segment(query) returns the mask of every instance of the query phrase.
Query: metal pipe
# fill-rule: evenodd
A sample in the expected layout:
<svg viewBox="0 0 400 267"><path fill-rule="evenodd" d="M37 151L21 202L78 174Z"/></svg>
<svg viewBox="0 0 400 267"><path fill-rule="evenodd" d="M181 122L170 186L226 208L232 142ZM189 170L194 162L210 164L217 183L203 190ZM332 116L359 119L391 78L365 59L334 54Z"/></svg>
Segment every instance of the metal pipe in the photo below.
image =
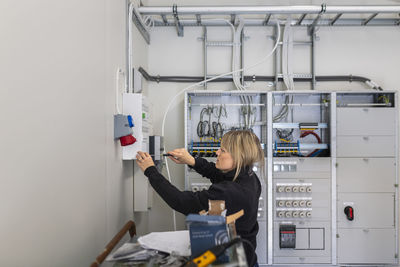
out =
<svg viewBox="0 0 400 267"><path fill-rule="evenodd" d="M133 93L132 82L133 74L132 55L132 31L133 17L133 13L134 5L131 3L129 6L129 14L128 21L129 19L128 26L128 52L128 73L127 86L126 91L127 89L127 93L129 93L131 88Z"/></svg>
<svg viewBox="0 0 400 267"><path fill-rule="evenodd" d="M267 13L276 14L288 14L307 13L311 13L318 14L321 10L321 6L315 6L189 6L181 6L177 7L177 10L180 15L203 14L217 14L221 15L242 14L263 14ZM165 14L172 15L172 7L151 7L141 6L143 7L138 7L138 11L143 15L152 15Z"/></svg>
<svg viewBox="0 0 400 267"><path fill-rule="evenodd" d="M326 12L324 13L350 13L354 14L361 13L399 13L400 7L399 5L391 6L393 5L382 6L372 5L370 6L364 5L360 6L326 6Z"/></svg>
<svg viewBox="0 0 400 267"><path fill-rule="evenodd" d="M278 76L280 64L280 56L281 46L277 46L275 53L275 71L274 69L275 75L274 88L276 91L280 88L278 88L279 84ZM276 35L274 35L277 42L280 42L280 40L277 40L278 36L278 26L277 24L274 28L275 34Z"/></svg>
<svg viewBox="0 0 400 267"><path fill-rule="evenodd" d="M199 14L203 15L208 14L218 15L245 14L302 14L306 13L311 14L317 14L321 12L321 5L307 5L301 6L298 6L183 6L177 7L177 12L181 15ZM387 5L383 6L375 5L368 6L364 5L355 6L326 6L325 13L354 13L352 14L361 13L400 13L400 5ZM162 14L171 15L173 14L173 10L172 6L167 7L153 6L143 6L136 9L143 15L158 15Z"/></svg>
<svg viewBox="0 0 400 267"><path fill-rule="evenodd" d="M316 83L315 70L315 36L316 38L315 28L312 28L311 33L311 69L312 78L311 87L312 90L315 90Z"/></svg>
<svg viewBox="0 0 400 267"><path fill-rule="evenodd" d="M327 26L359 26L365 19L345 18L338 20L340 21L336 21L332 25L332 19L325 19L321 18L318 22L318 27L322 26L326 27ZM381 18L373 20L366 25L370 26L396 26L400 19L396 18ZM265 25L265 19L244 19L245 26L274 26L271 24ZM227 26L225 21L211 20L203 19L201 22L201 26ZM183 26L188 26L190 27L199 26L197 19L185 19L180 19L180 24ZM291 26L298 27L310 26L315 20L313 19L304 19L301 24L302 25L297 25L296 19L292 21ZM175 26L175 23L169 22L166 24L161 20L154 19L154 26L169 26ZM281 23L282 27L285 24Z"/></svg>
<svg viewBox="0 0 400 267"><path fill-rule="evenodd" d="M179 82L186 83L199 82L204 80L204 76L158 76L153 76L149 74L141 67L139 67L139 71L147 81L158 82ZM379 90L383 90L382 88L376 85L371 84L371 80L365 77L360 76L346 75L334 75L330 76L315 76L315 82L361 82L366 84L374 89ZM282 82L283 78L278 75L272 76L261 76L253 75L251 76L244 76L244 81L261 82ZM232 82L232 75L226 75L228 76L221 77L209 82ZM312 77L295 77L294 80L296 82L312 82ZM212 78L216 76L211 75L207 75L207 78Z"/></svg>
<svg viewBox="0 0 400 267"><path fill-rule="evenodd" d="M203 48L204 54L204 80L207 80L207 28L205 27L203 27L203 31L204 35L203 38L204 44ZM207 90L207 84L205 81L203 85L205 90L206 88Z"/></svg>
<svg viewBox="0 0 400 267"><path fill-rule="evenodd" d="M244 28L243 28L240 34L240 53L241 51L240 60L240 65L241 69L244 69L244 37ZM245 85L244 74L244 70L242 71L241 72L241 81L243 88Z"/></svg>
<svg viewBox="0 0 400 267"><path fill-rule="evenodd" d="M130 31L132 22L130 19L131 13L132 13L130 9L130 2L129 0L125 0L126 12L126 19L128 20L126 24L127 25L125 28L126 44L125 51L128 56L126 57L125 58L125 62L126 70L127 74L125 80L125 93L128 89L129 85L129 81L130 73L129 74L130 66L130 60L129 58L130 50L132 43L130 43Z"/></svg>

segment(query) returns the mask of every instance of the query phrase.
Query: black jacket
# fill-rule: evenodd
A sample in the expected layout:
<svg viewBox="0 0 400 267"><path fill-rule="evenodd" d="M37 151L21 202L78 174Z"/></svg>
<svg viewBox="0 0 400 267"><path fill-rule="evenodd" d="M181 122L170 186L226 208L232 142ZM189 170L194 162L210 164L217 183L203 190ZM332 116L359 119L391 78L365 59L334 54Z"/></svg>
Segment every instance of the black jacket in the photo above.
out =
<svg viewBox="0 0 400 267"><path fill-rule="evenodd" d="M150 183L155 190L171 208L186 215L190 213L197 213L202 210L208 210L208 200L225 200L225 205L227 209L227 215L233 214L243 209L245 214L236 221L236 228L238 235L250 242L256 249L256 236L259 230L257 219L258 203L261 192L261 185L259 180L255 173L249 168L243 168L235 181L232 181L235 174L236 170L224 173L216 168L214 163L209 162L201 158L196 158L194 169L201 175L210 179L212 183L209 189L197 192L187 191L180 191L161 175L154 166L147 168L144 173L149 179ZM245 249L248 265L251 267L257 262L257 257L254 250L247 244L243 243Z"/></svg>

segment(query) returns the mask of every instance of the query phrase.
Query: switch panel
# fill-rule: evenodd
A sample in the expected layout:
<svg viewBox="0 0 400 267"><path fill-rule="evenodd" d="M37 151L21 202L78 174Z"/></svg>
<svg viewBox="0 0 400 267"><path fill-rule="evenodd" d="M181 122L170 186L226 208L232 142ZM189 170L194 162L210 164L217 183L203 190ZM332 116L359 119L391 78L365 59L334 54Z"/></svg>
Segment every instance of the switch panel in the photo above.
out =
<svg viewBox="0 0 400 267"><path fill-rule="evenodd" d="M296 226L294 225L280 225L280 248L290 248L294 249L295 248L296 240Z"/></svg>

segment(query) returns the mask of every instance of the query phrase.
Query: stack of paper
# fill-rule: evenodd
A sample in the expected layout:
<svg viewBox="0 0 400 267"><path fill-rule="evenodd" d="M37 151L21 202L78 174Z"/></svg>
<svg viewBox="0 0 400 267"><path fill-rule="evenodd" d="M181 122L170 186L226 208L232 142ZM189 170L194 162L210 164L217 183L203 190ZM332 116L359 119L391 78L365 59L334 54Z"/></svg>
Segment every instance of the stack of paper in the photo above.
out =
<svg viewBox="0 0 400 267"><path fill-rule="evenodd" d="M145 248L156 250L164 252L171 254L172 253L176 255L183 256L191 256L190 246L190 242L189 231L185 230L185 231L158 232L154 232L144 236L138 238L138 242Z"/></svg>
<svg viewBox="0 0 400 267"><path fill-rule="evenodd" d="M157 254L157 251L153 250L149 250L142 247L137 243L125 243L113 253L109 255L106 259L106 261L146 261Z"/></svg>

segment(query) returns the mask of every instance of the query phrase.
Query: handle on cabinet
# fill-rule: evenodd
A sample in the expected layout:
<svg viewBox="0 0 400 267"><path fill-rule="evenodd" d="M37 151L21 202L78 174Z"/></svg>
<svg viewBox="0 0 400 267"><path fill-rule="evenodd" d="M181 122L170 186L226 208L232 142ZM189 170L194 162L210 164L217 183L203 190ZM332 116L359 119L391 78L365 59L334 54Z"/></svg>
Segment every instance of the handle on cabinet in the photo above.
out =
<svg viewBox="0 0 400 267"><path fill-rule="evenodd" d="M347 218L349 221L353 221L354 219L354 211L353 207L349 206L346 206L344 210L344 214L345 213Z"/></svg>

